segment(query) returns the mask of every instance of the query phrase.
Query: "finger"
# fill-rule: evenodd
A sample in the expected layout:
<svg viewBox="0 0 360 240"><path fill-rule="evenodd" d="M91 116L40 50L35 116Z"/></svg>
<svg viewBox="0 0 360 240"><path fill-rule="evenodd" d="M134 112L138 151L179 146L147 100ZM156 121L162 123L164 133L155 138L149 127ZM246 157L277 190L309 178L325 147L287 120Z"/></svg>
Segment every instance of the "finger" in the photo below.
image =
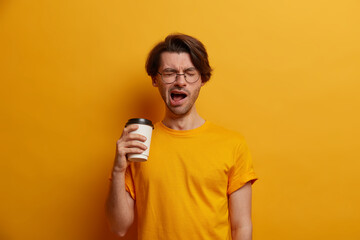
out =
<svg viewBox="0 0 360 240"><path fill-rule="evenodd" d="M127 149L123 152L127 155L128 154L140 154L144 152L144 150L137 148L125 148Z"/></svg>
<svg viewBox="0 0 360 240"><path fill-rule="evenodd" d="M128 125L128 126L124 128L124 132L127 134L130 132L137 130L139 127L139 126L135 124L130 124L132 125Z"/></svg>
<svg viewBox="0 0 360 240"><path fill-rule="evenodd" d="M127 135L128 133L136 130L140 127L139 126L134 124L130 124L132 125L128 125L127 127L124 127L123 131L120 138Z"/></svg>
<svg viewBox="0 0 360 240"><path fill-rule="evenodd" d="M130 133L126 136L126 140L138 140L144 142L145 142L147 138L144 136L140 134Z"/></svg>
<svg viewBox="0 0 360 240"><path fill-rule="evenodd" d="M139 148L143 150L146 150L147 148L147 146L139 142L134 140L135 141L129 141L125 143L125 147L128 148L135 148L133 147Z"/></svg>
<svg viewBox="0 0 360 240"><path fill-rule="evenodd" d="M142 145L138 146L123 146L117 150L117 152L118 156L123 157L127 155L125 154L131 153L135 153L139 154L144 152L146 150L146 146L145 145L141 146Z"/></svg>

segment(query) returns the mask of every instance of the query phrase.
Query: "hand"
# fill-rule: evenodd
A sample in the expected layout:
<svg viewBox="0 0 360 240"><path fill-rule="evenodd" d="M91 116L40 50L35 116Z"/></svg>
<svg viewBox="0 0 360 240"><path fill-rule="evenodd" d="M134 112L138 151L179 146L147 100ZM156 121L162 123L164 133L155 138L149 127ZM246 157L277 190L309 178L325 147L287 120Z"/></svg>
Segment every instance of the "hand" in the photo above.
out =
<svg viewBox="0 0 360 240"><path fill-rule="evenodd" d="M123 132L119 140L117 141L116 146L116 153L114 165L113 170L115 172L120 172L125 173L126 169L129 164L129 162L127 158L127 154L139 154L146 150L148 148L142 142L146 142L146 137L142 135L133 133L130 133L138 129L138 125L136 125L132 124L124 128Z"/></svg>

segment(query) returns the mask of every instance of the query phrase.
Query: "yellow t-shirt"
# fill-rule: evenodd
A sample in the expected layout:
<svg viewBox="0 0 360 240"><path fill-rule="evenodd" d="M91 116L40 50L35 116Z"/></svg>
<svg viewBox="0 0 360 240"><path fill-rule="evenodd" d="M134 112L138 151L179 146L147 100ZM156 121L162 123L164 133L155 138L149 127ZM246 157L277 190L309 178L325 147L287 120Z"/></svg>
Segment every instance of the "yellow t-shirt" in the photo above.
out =
<svg viewBox="0 0 360 240"><path fill-rule="evenodd" d="M222 240L231 239L231 232L228 214L228 196L249 181L253 182L257 179L253 169L251 157L243 137L236 133L206 122L201 127L191 130L179 131L168 128L160 122L155 125L152 137L148 162L133 162L127 170L126 175L126 189L135 201L138 215L138 238L146 240L178 240L217 239Z"/></svg>

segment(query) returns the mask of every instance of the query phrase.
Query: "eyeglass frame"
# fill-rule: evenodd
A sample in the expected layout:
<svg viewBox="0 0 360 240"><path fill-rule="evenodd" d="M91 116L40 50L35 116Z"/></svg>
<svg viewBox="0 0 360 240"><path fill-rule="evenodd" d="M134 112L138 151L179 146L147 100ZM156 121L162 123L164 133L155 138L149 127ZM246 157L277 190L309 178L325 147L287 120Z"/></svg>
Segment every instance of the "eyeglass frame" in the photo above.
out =
<svg viewBox="0 0 360 240"><path fill-rule="evenodd" d="M177 79L177 77L183 75L186 82L190 84L192 84L196 82L200 79L201 74L196 70L197 74L198 72L198 77L196 81L192 82L188 82L187 78L186 80L186 75L185 75L186 73L181 74L179 73L173 72L176 74L175 79L174 81L170 82L168 82L164 81L163 77L163 73L158 72L160 71L156 72L161 76L162 81L166 84L170 84L174 83Z"/></svg>

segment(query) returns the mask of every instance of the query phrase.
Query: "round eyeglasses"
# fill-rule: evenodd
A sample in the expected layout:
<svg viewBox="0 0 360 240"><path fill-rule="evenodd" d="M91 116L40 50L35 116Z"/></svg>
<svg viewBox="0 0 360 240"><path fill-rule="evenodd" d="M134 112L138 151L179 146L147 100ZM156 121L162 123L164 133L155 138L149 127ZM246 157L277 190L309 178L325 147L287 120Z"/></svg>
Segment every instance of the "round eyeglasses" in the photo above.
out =
<svg viewBox="0 0 360 240"><path fill-rule="evenodd" d="M180 74L174 71L166 71L166 70L162 72L163 73L158 72L159 75L161 75L162 81L167 84L170 84L176 81L177 77L183 75L186 82L189 83L194 83L199 80L200 76L199 72L196 70L188 70L186 71L182 74Z"/></svg>

